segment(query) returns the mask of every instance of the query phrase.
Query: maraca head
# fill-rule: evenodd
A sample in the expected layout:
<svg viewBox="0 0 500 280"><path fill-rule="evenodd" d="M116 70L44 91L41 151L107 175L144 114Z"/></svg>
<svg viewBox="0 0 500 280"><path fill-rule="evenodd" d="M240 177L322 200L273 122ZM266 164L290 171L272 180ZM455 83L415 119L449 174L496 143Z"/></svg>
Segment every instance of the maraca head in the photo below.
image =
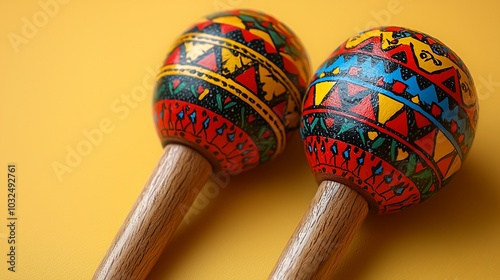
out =
<svg viewBox="0 0 500 280"><path fill-rule="evenodd" d="M477 96L471 75L461 59L451 50L438 40L421 32L399 27L385 27L369 30L347 40L331 55L315 74L305 97L301 126L301 131L309 164L319 181L330 180L341 182L355 189L368 200L372 212L381 213L395 212L425 200L442 188L459 169L473 142L478 118Z"/></svg>
<svg viewBox="0 0 500 280"><path fill-rule="evenodd" d="M235 10L211 14L180 36L169 52L158 77L154 98L154 118L158 134L164 146L171 142L179 142L193 147L211 160L215 167L230 174L235 174L256 166L273 158L283 151L289 133L299 127L301 104L309 77L309 62L303 47L293 32L280 22L269 16L258 12L246 10Z"/></svg>

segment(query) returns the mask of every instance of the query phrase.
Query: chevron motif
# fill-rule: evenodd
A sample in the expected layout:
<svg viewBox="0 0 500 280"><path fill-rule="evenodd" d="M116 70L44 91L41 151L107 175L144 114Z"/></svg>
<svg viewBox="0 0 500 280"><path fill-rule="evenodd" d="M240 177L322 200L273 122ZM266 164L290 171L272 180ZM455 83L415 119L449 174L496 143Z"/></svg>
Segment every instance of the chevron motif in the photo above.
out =
<svg viewBox="0 0 500 280"><path fill-rule="evenodd" d="M322 147L317 154L309 153L308 160L314 171L322 176L346 182L363 193L368 192L372 202L380 213L393 212L424 200L440 189L458 170L473 141L478 117L477 99L470 74L456 54L437 40L420 32L396 27L368 30L350 39L340 46L316 72L305 97L301 130L307 152ZM378 183L375 178L398 174L398 179ZM335 142L337 153L330 149ZM394 188L398 184L406 188ZM386 196L392 190L394 196Z"/></svg>
<svg viewBox="0 0 500 280"><path fill-rule="evenodd" d="M182 142L194 147L210 157L223 171L233 174L252 168L275 157L284 150L288 135L299 127L301 103L309 76L309 64L304 49L294 34L280 22L268 15L248 10L235 10L212 14L182 34L172 46L159 73L154 98L154 117L158 133L163 144L173 141Z"/></svg>

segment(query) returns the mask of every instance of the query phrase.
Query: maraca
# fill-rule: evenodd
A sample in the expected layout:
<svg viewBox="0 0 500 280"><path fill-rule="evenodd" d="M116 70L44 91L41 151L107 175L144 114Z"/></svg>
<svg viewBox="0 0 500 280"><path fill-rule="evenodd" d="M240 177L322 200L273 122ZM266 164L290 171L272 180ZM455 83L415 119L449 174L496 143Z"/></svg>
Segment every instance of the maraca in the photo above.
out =
<svg viewBox="0 0 500 280"><path fill-rule="evenodd" d="M290 133L299 127L301 102L310 77L309 62L303 47L296 36L286 26L269 15L249 10L237 10L211 14L180 36L169 52L159 74L154 96L153 113L157 131L165 150L156 168L114 240L101 264L94 275L94 279L141 279L146 277L181 222L187 205L191 206L199 192L210 176L211 172L235 174L248 170L272 159L282 152Z"/></svg>
<svg viewBox="0 0 500 280"><path fill-rule="evenodd" d="M414 30L398 27L383 27L366 31L349 39L336 49L315 74L304 99L301 128L307 160L320 186L313 201L282 254L271 275L271 279L331 279L331 275L339 263L355 233L368 213L383 214L396 212L421 202L432 196L451 180L461 166L473 142L478 118L477 97L471 75L461 59L449 48L435 38Z"/></svg>

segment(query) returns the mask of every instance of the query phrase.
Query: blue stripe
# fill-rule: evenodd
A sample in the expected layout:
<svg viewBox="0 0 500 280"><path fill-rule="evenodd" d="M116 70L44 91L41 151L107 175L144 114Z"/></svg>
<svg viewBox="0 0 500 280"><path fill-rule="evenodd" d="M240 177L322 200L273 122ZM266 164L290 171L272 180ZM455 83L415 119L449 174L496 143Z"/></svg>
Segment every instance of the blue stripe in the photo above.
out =
<svg viewBox="0 0 500 280"><path fill-rule="evenodd" d="M377 87L371 84L362 81L349 79L345 76L338 78L338 76L329 76L327 77L319 78L311 83L310 86L311 87L319 83L329 81L336 81L340 80L345 81L363 86L367 88L385 95L404 104L409 107L427 117L435 126L439 128L451 143L452 143L462 160L462 152L458 144L455 140L450 132L433 116L414 103L405 98L399 96L394 94L393 93L382 88Z"/></svg>

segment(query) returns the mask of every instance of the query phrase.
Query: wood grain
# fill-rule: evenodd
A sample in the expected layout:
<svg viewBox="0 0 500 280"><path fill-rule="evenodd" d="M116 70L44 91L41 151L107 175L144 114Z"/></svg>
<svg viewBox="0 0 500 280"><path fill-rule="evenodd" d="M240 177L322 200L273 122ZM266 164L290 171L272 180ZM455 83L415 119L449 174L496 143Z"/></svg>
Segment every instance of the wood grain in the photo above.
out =
<svg viewBox="0 0 500 280"><path fill-rule="evenodd" d="M201 155L192 149L182 145L170 144L165 147L164 152L157 166L115 238L106 255L95 273L93 279L144 279L148 274L182 221L186 206L191 206L199 192L207 181L212 170L210 163Z"/></svg>
<svg viewBox="0 0 500 280"><path fill-rule="evenodd" d="M320 186L310 206L287 245L270 276L272 280L293 279L331 279L331 276L345 253L355 233L360 227L368 212L368 205L364 198L355 191L340 183L329 181L323 181Z"/></svg>

